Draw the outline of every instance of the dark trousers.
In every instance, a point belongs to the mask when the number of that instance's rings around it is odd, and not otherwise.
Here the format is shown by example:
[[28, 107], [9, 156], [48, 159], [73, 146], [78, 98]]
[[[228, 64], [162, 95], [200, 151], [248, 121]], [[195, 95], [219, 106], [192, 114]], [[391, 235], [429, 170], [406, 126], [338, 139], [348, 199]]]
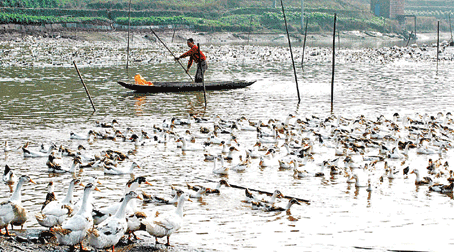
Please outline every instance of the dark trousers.
[[203, 81], [204, 76], [205, 72], [207, 69], [207, 65], [206, 61], [202, 61], [197, 64], [197, 69], [195, 77], [195, 82], [197, 82], [198, 83]]

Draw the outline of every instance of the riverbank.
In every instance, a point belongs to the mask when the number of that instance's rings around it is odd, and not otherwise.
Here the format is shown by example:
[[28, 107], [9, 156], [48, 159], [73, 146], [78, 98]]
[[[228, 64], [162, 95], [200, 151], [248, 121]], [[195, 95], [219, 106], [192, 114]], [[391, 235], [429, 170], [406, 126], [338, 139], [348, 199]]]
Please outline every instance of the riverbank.
[[[116, 40], [119, 38], [127, 38], [127, 31], [105, 31], [99, 30], [95, 31], [86, 29], [55, 29], [50, 26], [49, 27], [18, 25], [3, 25], [0, 29], [0, 41], [14, 41], [27, 36], [47, 38], [67, 38], [84, 41], [107, 41]], [[189, 36], [202, 43], [242, 43], [261, 44], [265, 43], [276, 44], [287, 42], [287, 36], [283, 33], [253, 33], [231, 32], [195, 32], [188, 29], [178, 30], [163, 29], [155, 31], [160, 35], [164, 38], [169, 38], [173, 41], [185, 41]], [[354, 40], [361, 40], [365, 41], [370, 40], [403, 40], [404, 36], [394, 33], [383, 33], [368, 31], [341, 31], [339, 35], [341, 39]], [[307, 41], [318, 41], [322, 43], [332, 41], [332, 35], [329, 31], [324, 33], [308, 33]], [[156, 40], [149, 29], [143, 29], [141, 30], [131, 30], [131, 39], [145, 37], [154, 41]], [[297, 33], [290, 33], [291, 41], [298, 42], [303, 42], [304, 35]]]
[[[13, 235], [10, 237], [0, 236], [0, 251], [17, 252], [26, 252], [30, 251], [37, 252], [46, 252], [50, 251], [57, 252], [64, 252], [69, 250], [69, 246], [61, 246], [56, 243], [56, 239], [49, 236], [47, 231], [35, 229], [28, 229], [23, 231], [17, 230], [9, 231]], [[130, 245], [124, 237], [115, 247], [115, 251], [119, 252], [124, 251], [134, 252], [145, 251], [167, 252], [170, 251], [192, 251], [194, 252], [202, 250], [200, 249], [192, 248], [174, 243], [169, 247], [168, 247], [163, 244], [154, 244], [155, 239], [145, 232], [137, 232], [138, 240], [134, 240]], [[84, 247], [86, 251], [95, 251], [84, 242]], [[203, 251], [209, 251], [204, 248]]]
[[[196, 32], [187, 29], [181, 30], [160, 29], [155, 31], [165, 43], [175, 42], [180, 43], [191, 37], [200, 44], [213, 44], [217, 45], [228, 44], [274, 45], [286, 45], [288, 42], [286, 34], [282, 33], [257, 33], [213, 32]], [[19, 42], [26, 37], [53, 39], [68, 39], [87, 42], [122, 42], [126, 46], [128, 31], [101, 31], [81, 29], [53, 29], [51, 28], [43, 29], [33, 26], [21, 26], [21, 28], [15, 29], [0, 29], [0, 42], [12, 41]], [[337, 43], [340, 43], [342, 47], [352, 47], [359, 44], [371, 45], [375, 44], [378, 45], [396, 42], [401, 43], [408, 41], [402, 35], [394, 33], [384, 33], [368, 31], [340, 31], [337, 37]], [[323, 33], [308, 33], [307, 40], [307, 46], [320, 46], [324, 47], [332, 45], [332, 33], [327, 32]], [[130, 41], [137, 43], [150, 41], [157, 42], [155, 37], [150, 30], [132, 30], [130, 33]], [[436, 40], [436, 33], [419, 33], [417, 39], [409, 42], [419, 44], [431, 41]], [[304, 35], [293, 32], [290, 36], [292, 43], [297, 46], [302, 44], [304, 40]], [[450, 33], [440, 33], [440, 41], [450, 40]]]

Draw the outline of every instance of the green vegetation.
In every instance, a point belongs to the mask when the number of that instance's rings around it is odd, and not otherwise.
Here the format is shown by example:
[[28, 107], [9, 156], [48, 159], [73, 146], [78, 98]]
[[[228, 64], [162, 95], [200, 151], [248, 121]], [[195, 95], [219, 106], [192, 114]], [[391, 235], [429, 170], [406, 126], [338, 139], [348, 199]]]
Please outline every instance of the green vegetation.
[[21, 14], [0, 13], [0, 24], [6, 24], [10, 23], [21, 24], [30, 24], [35, 25], [40, 24], [40, 25], [44, 24], [65, 23], [78, 23], [97, 24], [102, 23], [109, 22], [109, 20], [105, 18], [99, 17], [67, 17], [45, 16], [33, 16]]
[[[131, 0], [131, 25], [135, 26], [148, 25], [173, 25], [190, 27], [198, 31], [233, 31], [238, 32], [251, 30], [257, 32], [282, 32], [284, 28], [284, 22], [279, 0], [152, 0]], [[115, 23], [121, 25], [129, 25], [129, 0], [0, 0], [0, 23], [33, 24], [66, 23], [64, 22], [102, 24]], [[397, 21], [375, 17], [370, 11], [369, 1], [363, 0], [323, 0], [311, 1], [305, 0], [305, 14], [308, 21], [309, 32], [331, 31], [334, 13], [338, 14], [338, 27], [342, 30], [372, 30], [381, 31], [385, 29], [397, 31]], [[406, 14], [413, 14], [424, 17], [429, 16], [441, 18], [446, 18], [449, 12], [454, 12], [454, 5], [447, 9], [440, 6], [445, 0], [424, 1], [433, 4], [425, 6], [418, 4], [418, 0], [409, 0], [412, 4]], [[290, 32], [301, 32], [301, 0], [283, 0]], [[433, 30], [433, 19], [425, 18], [424, 23], [418, 22], [418, 30]]]

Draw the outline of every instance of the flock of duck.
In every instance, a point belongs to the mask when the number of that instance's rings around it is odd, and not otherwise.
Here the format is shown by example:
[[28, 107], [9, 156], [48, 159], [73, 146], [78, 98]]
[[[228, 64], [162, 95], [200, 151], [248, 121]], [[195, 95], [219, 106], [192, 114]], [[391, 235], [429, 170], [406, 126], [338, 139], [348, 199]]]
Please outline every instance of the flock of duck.
[[[121, 125], [115, 120], [108, 123], [97, 123], [93, 129], [83, 134], [70, 132], [69, 137], [73, 143], [78, 145], [77, 150], [52, 143], [33, 148], [27, 143], [19, 147], [12, 147], [5, 141], [4, 152], [22, 150], [24, 158], [42, 158], [50, 173], [68, 173], [72, 178], [68, 186], [66, 197], [60, 201], [54, 194], [54, 184], [51, 180], [47, 187], [47, 194], [41, 207], [34, 217], [62, 245], [74, 246], [79, 244], [82, 251], [84, 240], [95, 249], [113, 248], [123, 236], [135, 237], [134, 231], [145, 231], [154, 237], [157, 244], [159, 238], [166, 237], [169, 246], [171, 234], [179, 230], [183, 223], [183, 202], [221, 193], [222, 186], [244, 189], [243, 203], [252, 209], [270, 212], [282, 211], [290, 214], [291, 205], [300, 205], [303, 200], [285, 195], [278, 189], [268, 193], [269, 198], [263, 199], [254, 194], [254, 189], [235, 186], [227, 181], [229, 173], [245, 173], [252, 169], [276, 169], [289, 174], [290, 179], [316, 179], [320, 177], [345, 177], [346, 182], [368, 191], [374, 190], [374, 186], [386, 179], [392, 180], [397, 178], [410, 179], [413, 173], [416, 185], [427, 185], [428, 190], [451, 195], [454, 187], [454, 172], [450, 169], [446, 154], [451, 148], [451, 143], [454, 138], [454, 124], [451, 113], [439, 113], [433, 116], [416, 114], [411, 116], [401, 116], [396, 112], [390, 120], [382, 115], [374, 119], [367, 119], [363, 116], [348, 118], [332, 115], [322, 118], [316, 116], [300, 117], [290, 114], [284, 119], [253, 120], [243, 117], [233, 120], [225, 120], [218, 116], [206, 118], [189, 115], [185, 118], [164, 119], [161, 126], [154, 125], [152, 129], [135, 129]], [[156, 146], [165, 145], [186, 152], [193, 152], [200, 155], [200, 161], [212, 163], [212, 175], [218, 182], [215, 188], [210, 188], [205, 185], [187, 185], [187, 190], [173, 186], [170, 197], [160, 197], [144, 192], [140, 186], [151, 185], [146, 176], [135, 177], [134, 172], [141, 166], [134, 159], [137, 150], [145, 146]], [[23, 226], [27, 219], [27, 210], [21, 205], [21, 189], [27, 183], [35, 183], [28, 175], [19, 176], [7, 163], [2, 180], [12, 194], [8, 200], [0, 204], [0, 228], [6, 230], [5, 235], [10, 235], [8, 227]], [[96, 206], [92, 193], [100, 182], [97, 177], [77, 177], [79, 169], [93, 169], [100, 170], [109, 175], [131, 175], [131, 179], [126, 183], [122, 199], [102, 208]], [[129, 143], [133, 148], [126, 153], [110, 149], [95, 152], [85, 149], [84, 144], [103, 140]], [[168, 204], [177, 206], [174, 210], [164, 212], [157, 208], [152, 211], [139, 207], [140, 199], [156, 205]], [[73, 192], [79, 185], [84, 187], [83, 196], [77, 202], [73, 198]], [[427, 163], [412, 163], [411, 156], [418, 155], [427, 159]], [[283, 197], [289, 199], [285, 206], [278, 206]], [[68, 169], [64, 162], [65, 158], [72, 161]], [[81, 184], [82, 180], [87, 180], [86, 185]]]
[[[5, 49], [0, 50], [2, 57], [2, 66], [19, 66], [24, 67], [37, 66], [57, 66], [72, 67], [71, 63], [76, 58], [85, 63], [94, 66], [99, 65], [106, 66], [122, 64], [126, 59], [122, 48], [117, 46], [118, 41], [110, 42], [102, 41], [82, 42], [65, 38], [53, 39], [25, 36], [17, 41], [0, 41], [0, 43]], [[433, 61], [436, 57], [436, 45], [414, 44], [406, 47], [400, 47], [396, 46], [373, 49], [352, 50], [344, 49], [336, 51], [339, 59], [344, 59], [348, 62], [361, 62], [365, 61], [379, 63], [385, 63], [403, 59], [417, 62], [427, 60]], [[216, 46], [207, 44], [204, 49], [210, 57], [210, 63], [221, 63], [238, 64], [239, 54], [244, 60], [262, 63], [266, 60], [266, 62], [283, 62], [291, 60], [287, 47], [225, 44]], [[145, 36], [135, 36], [131, 49], [130, 58], [136, 64], [144, 64], [168, 62], [174, 61], [162, 49], [162, 45], [158, 41], [151, 43]], [[329, 62], [332, 56], [331, 48], [311, 47], [305, 50], [305, 62]], [[452, 61], [454, 54], [452, 47], [448, 47], [448, 42], [444, 41], [440, 45], [440, 61]], [[173, 43], [169, 44], [171, 51], [185, 51], [185, 43]], [[295, 60], [300, 61], [303, 49], [301, 45], [294, 48]]]

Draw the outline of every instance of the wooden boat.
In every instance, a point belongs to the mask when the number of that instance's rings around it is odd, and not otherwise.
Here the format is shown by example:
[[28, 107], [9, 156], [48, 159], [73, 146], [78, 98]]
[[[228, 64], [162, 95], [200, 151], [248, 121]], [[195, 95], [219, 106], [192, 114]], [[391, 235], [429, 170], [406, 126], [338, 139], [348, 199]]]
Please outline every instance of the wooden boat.
[[[140, 85], [127, 83], [118, 81], [119, 84], [126, 88], [133, 90], [137, 92], [149, 93], [168, 92], [173, 92], [196, 91], [203, 91], [203, 83], [183, 82], [154, 82], [152, 86], [146, 85]], [[256, 81], [218, 81], [216, 82], [205, 82], [205, 86], [206, 90], [217, 90], [234, 89], [243, 88], [252, 85]]]

